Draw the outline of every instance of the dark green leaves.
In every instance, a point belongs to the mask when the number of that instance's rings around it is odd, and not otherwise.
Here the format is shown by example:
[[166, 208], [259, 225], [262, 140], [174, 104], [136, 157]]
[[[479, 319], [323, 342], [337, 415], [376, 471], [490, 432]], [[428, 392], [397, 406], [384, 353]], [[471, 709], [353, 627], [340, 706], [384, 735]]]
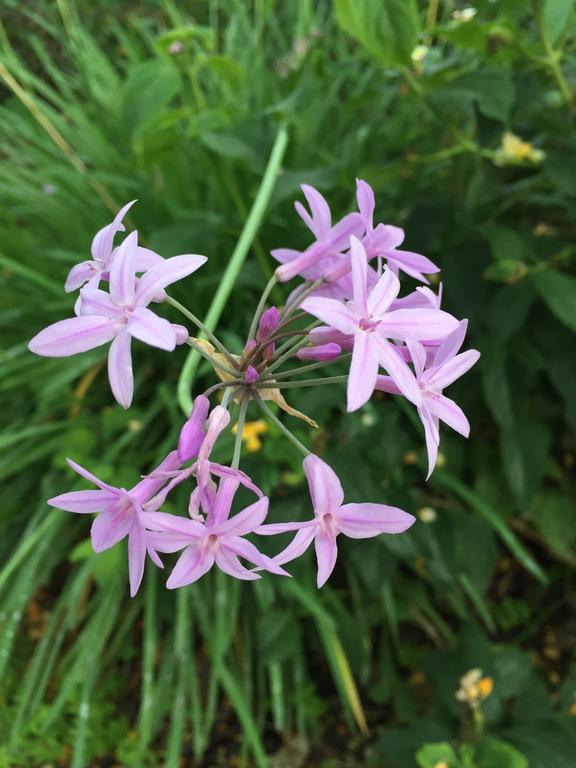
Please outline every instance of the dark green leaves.
[[534, 276], [534, 282], [536, 289], [549, 308], [557, 318], [572, 330], [576, 332], [576, 278], [556, 272], [548, 271], [543, 271]]
[[544, 0], [542, 11], [542, 23], [549, 41], [552, 45], [556, 44], [567, 28], [570, 18], [574, 11], [575, 5], [575, 0]]
[[410, 63], [410, 55], [417, 43], [420, 30], [419, 12], [415, 0], [334, 0], [337, 21], [345, 32], [352, 37], [374, 57], [386, 65], [406, 65]]

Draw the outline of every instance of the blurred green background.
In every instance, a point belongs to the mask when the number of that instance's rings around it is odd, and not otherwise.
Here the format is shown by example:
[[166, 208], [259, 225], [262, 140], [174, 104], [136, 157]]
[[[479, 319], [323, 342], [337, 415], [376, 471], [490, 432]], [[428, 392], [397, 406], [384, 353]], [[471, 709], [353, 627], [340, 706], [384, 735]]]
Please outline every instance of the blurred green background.
[[[0, 472], [0, 766], [251, 766], [277, 768], [571, 768], [576, 754], [575, 484], [576, 348], [575, 206], [576, 202], [575, 0], [476, 0], [473, 8], [447, 0], [199, 0], [179, 3], [159, 0], [4, 0], [0, 13], [0, 255], [1, 391]], [[376, 188], [377, 219], [406, 228], [407, 246], [441, 265], [446, 309], [470, 320], [470, 344], [482, 351], [481, 361], [450, 393], [470, 417], [473, 432], [467, 442], [443, 430], [440, 466], [426, 484], [423, 433], [411, 410], [391, 398], [377, 397], [356, 416], [345, 416], [343, 387], [305, 391], [289, 400], [322, 424], [319, 433], [297, 424], [295, 433], [338, 470], [349, 499], [399, 504], [421, 518], [405, 536], [342, 542], [335, 576], [318, 593], [311, 552], [293, 567], [294, 579], [241, 584], [216, 572], [176, 594], [164, 590], [164, 574], [150, 569], [138, 598], [129, 600], [123, 545], [96, 557], [90, 549], [87, 521], [47, 507], [44, 499], [76, 486], [64, 458], [69, 455], [115, 485], [129, 484], [172, 447], [183, 418], [175, 394], [186, 351], [167, 354], [137, 345], [135, 404], [127, 413], [113, 403], [105, 375], [105, 349], [58, 361], [34, 357], [25, 344], [39, 329], [70, 314], [73, 301], [61, 288], [70, 265], [87, 258], [92, 236], [126, 200], [139, 198], [129, 217], [147, 245], [166, 256], [193, 251], [209, 256], [209, 265], [171, 292], [200, 316], [208, 310], [253, 204], [275, 140], [287, 132], [281, 172], [217, 329], [234, 350], [241, 349], [258, 295], [274, 269], [271, 248], [307, 246], [309, 236], [292, 209], [302, 181], [322, 189], [338, 217], [354, 206], [355, 176]], [[307, 493], [299, 458], [272, 427], [242, 465], [270, 495], [275, 518], [306, 516]], [[455, 699], [461, 676], [479, 667], [485, 682], [475, 703]], [[213, 382], [213, 372], [201, 364], [193, 387], [197, 393]]]

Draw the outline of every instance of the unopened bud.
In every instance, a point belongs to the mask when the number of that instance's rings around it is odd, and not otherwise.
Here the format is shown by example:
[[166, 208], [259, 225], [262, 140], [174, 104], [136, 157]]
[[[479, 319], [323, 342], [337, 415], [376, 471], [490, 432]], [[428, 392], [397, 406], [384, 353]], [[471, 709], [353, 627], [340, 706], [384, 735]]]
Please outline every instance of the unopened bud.
[[245, 374], [245, 379], [247, 383], [252, 384], [259, 380], [260, 376], [257, 370], [251, 365], [247, 367]]
[[307, 361], [315, 361], [326, 362], [334, 359], [338, 357], [342, 351], [339, 344], [333, 342], [322, 345], [305, 347], [297, 351], [297, 356], [300, 360]]
[[273, 306], [264, 312], [261, 316], [258, 324], [258, 328], [256, 336], [256, 340], [259, 342], [266, 341], [279, 326], [280, 318], [278, 307]]

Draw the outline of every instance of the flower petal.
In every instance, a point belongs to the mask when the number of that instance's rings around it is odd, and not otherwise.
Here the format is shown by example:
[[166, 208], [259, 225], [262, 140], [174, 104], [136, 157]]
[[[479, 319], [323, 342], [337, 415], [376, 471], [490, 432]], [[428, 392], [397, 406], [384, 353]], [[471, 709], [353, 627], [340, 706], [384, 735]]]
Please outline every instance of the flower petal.
[[120, 246], [116, 249], [114, 258], [110, 269], [109, 286], [110, 294], [114, 302], [120, 306], [131, 306], [134, 300], [136, 279], [135, 274], [138, 233], [135, 231], [128, 235]]
[[172, 325], [168, 320], [159, 317], [152, 311], [146, 307], [137, 307], [132, 313], [128, 322], [127, 327], [128, 332], [135, 338], [149, 345], [168, 351], [174, 351], [176, 344], [176, 334]]
[[184, 586], [193, 583], [204, 575], [214, 564], [215, 558], [212, 552], [203, 552], [199, 546], [195, 543], [188, 546], [182, 554], [176, 564], [168, 580], [166, 585], [168, 589], [172, 589]]
[[192, 410], [188, 419], [180, 431], [178, 446], [178, 455], [182, 463], [189, 461], [197, 456], [205, 436], [204, 426], [208, 415], [210, 404], [209, 400], [203, 395], [199, 395], [194, 401]]
[[97, 232], [93, 239], [91, 247], [91, 253], [94, 259], [104, 263], [111, 257], [113, 242], [116, 233], [126, 231], [122, 221], [128, 211], [137, 200], [133, 200], [123, 206], [117, 214], [112, 222]]
[[314, 454], [310, 454], [303, 460], [303, 468], [307, 478], [315, 515], [336, 511], [342, 503], [344, 498], [344, 493], [338, 477], [331, 467]]
[[457, 327], [458, 321], [451, 315], [445, 311], [433, 309], [399, 309], [387, 313], [381, 323], [380, 328], [387, 337], [404, 341], [409, 338], [418, 341], [443, 339]]
[[95, 519], [92, 525], [91, 530], [92, 545], [95, 552], [100, 552], [110, 548], [126, 537], [129, 533], [134, 522], [135, 512], [132, 508], [128, 508], [124, 506], [116, 506], [99, 514]]
[[130, 490], [130, 495], [138, 501], [141, 506], [151, 499], [170, 478], [164, 473], [171, 473], [178, 469], [181, 464], [177, 451], [171, 451], [156, 468], [145, 477]]
[[481, 353], [476, 350], [468, 350], [450, 359], [439, 367], [432, 369], [428, 372], [430, 375], [426, 379], [426, 386], [432, 388], [441, 390], [448, 386], [463, 375], [478, 361]]
[[376, 317], [382, 317], [399, 293], [400, 287], [400, 283], [398, 277], [386, 266], [382, 275], [374, 287], [371, 291], [367, 301], [369, 313]]
[[289, 575], [275, 560], [260, 552], [254, 544], [239, 536], [227, 536], [220, 541], [221, 548], [226, 548], [235, 554], [262, 568], [275, 574], [287, 576]]
[[201, 538], [205, 536], [206, 532], [204, 525], [196, 521], [180, 516], [162, 512], [146, 512], [142, 514], [141, 520], [146, 529], [158, 532], [174, 533], [189, 539], [194, 538]]
[[428, 410], [426, 407], [418, 407], [418, 413], [424, 427], [426, 444], [428, 459], [428, 470], [426, 478], [427, 480], [433, 472], [436, 462], [439, 445], [439, 436], [437, 420]]
[[139, 279], [136, 294], [136, 303], [140, 306], [145, 306], [164, 288], [188, 276], [197, 270], [207, 261], [207, 257], [199, 255], [186, 255], [173, 256], [147, 271], [145, 275]]
[[131, 355], [131, 336], [127, 331], [123, 331], [116, 336], [110, 347], [108, 359], [108, 375], [113, 395], [119, 404], [126, 409], [130, 406], [133, 396], [134, 382]]
[[350, 239], [350, 254], [353, 285], [353, 293], [355, 309], [365, 317], [368, 315], [367, 298], [367, 260], [366, 253], [363, 246], [357, 238], [353, 236]]
[[469, 422], [461, 408], [452, 400], [443, 395], [435, 394], [426, 398], [427, 406], [432, 414], [440, 419], [457, 432], [466, 438], [469, 436], [470, 428]]
[[101, 490], [85, 490], [81, 491], [70, 492], [58, 495], [47, 500], [49, 505], [65, 511], [80, 513], [88, 513], [103, 512], [106, 508], [115, 503], [118, 499], [118, 495], [109, 491]]
[[280, 565], [294, 560], [302, 555], [308, 548], [314, 539], [317, 531], [317, 525], [314, 520], [313, 525], [300, 528], [293, 539], [288, 546], [273, 558], [276, 563]]
[[391, 343], [375, 334], [373, 335], [377, 343], [377, 350], [380, 363], [390, 375], [401, 392], [407, 399], [416, 404], [421, 401], [421, 392], [417, 381], [414, 375], [395, 347]]
[[340, 531], [349, 537], [359, 539], [372, 537], [384, 533], [392, 534], [401, 533], [409, 528], [415, 521], [415, 517], [399, 508], [381, 504], [371, 503], [350, 503], [342, 506], [336, 518], [337, 525]]
[[324, 585], [330, 576], [334, 568], [337, 557], [337, 551], [336, 536], [332, 534], [323, 532], [318, 532], [315, 539], [315, 548], [318, 567], [317, 578], [317, 585], [319, 589]]
[[402, 394], [396, 383], [394, 381], [391, 376], [378, 375], [377, 378], [375, 389], [391, 394], [399, 395]]
[[372, 228], [374, 210], [375, 208], [375, 199], [374, 192], [368, 183], [360, 179], [356, 179], [357, 190], [356, 194], [359, 211], [367, 228]]
[[77, 354], [100, 346], [112, 340], [118, 332], [118, 323], [110, 318], [90, 316], [92, 317], [76, 317], [56, 322], [38, 333], [28, 344], [29, 351], [39, 355], [50, 357], [65, 357]]
[[137, 522], [131, 528], [128, 538], [128, 561], [130, 592], [130, 596], [134, 597], [137, 593], [141, 583], [143, 575], [147, 550], [144, 531]]
[[329, 206], [322, 194], [313, 187], [302, 183], [301, 187], [310, 208], [311, 217], [300, 202], [295, 203], [296, 210], [306, 225], [313, 233], [318, 240], [328, 233], [331, 227], [331, 214]]
[[405, 273], [423, 282], [428, 282], [423, 275], [439, 273], [440, 268], [429, 259], [422, 255], [414, 252], [401, 250], [395, 250], [383, 253], [387, 259], [393, 262]]
[[79, 464], [68, 458], [66, 459], [67, 463], [75, 472], [96, 485], [101, 489], [109, 492], [117, 496], [121, 496], [121, 491], [107, 484], [102, 481]]
[[321, 297], [308, 297], [302, 302], [301, 307], [303, 310], [316, 317], [331, 327], [345, 334], [352, 334], [358, 327], [358, 320], [353, 309], [340, 301], [333, 299]]
[[155, 252], [147, 248], [140, 246], [138, 246], [136, 250], [135, 271], [138, 272], [145, 272], [163, 263], [165, 259]]
[[266, 517], [268, 512], [269, 498], [265, 496], [232, 517], [215, 526], [211, 530], [215, 533], [224, 534], [227, 536], [243, 536], [249, 533], [262, 524]]
[[347, 386], [347, 412], [355, 411], [367, 402], [372, 395], [375, 387], [378, 373], [378, 350], [374, 340], [374, 334], [358, 329], [354, 335], [354, 344], [350, 369]]
[[247, 569], [244, 565], [241, 564], [237, 556], [225, 546], [221, 545], [216, 552], [215, 558], [217, 566], [225, 573], [236, 578], [243, 580], [257, 580], [261, 578], [259, 574]]
[[107, 292], [89, 285], [80, 290], [80, 301], [78, 311], [79, 316], [99, 316], [111, 318], [116, 318], [119, 322], [123, 322], [121, 318], [121, 310], [115, 303]]
[[98, 273], [95, 262], [88, 260], [75, 265], [71, 269], [67, 277], [64, 288], [65, 292], [69, 293], [79, 288], [94, 277]]
[[447, 336], [437, 349], [433, 361], [433, 367], [439, 366], [451, 359], [455, 356], [463, 344], [467, 330], [468, 322], [465, 318], [458, 325], [454, 331]]
[[416, 377], [420, 378], [424, 370], [426, 362], [426, 351], [423, 345], [419, 342], [408, 339], [406, 343], [407, 345], [411, 360], [414, 366]]

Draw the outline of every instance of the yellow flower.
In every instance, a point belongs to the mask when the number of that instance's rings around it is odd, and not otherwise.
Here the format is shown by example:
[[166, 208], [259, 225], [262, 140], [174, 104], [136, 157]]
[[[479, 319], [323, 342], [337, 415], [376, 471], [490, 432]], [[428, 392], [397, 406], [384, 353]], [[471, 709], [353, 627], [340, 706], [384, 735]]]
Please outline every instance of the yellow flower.
[[466, 703], [473, 709], [479, 707], [481, 702], [491, 694], [493, 690], [493, 679], [490, 677], [483, 677], [481, 669], [475, 668], [466, 673], [460, 680], [460, 686], [455, 695], [457, 700]]
[[[268, 423], [264, 420], [257, 420], [250, 422], [245, 422], [243, 427], [242, 438], [248, 452], [257, 452], [262, 448], [262, 443], [260, 436], [268, 432], [269, 428]], [[235, 425], [232, 430], [234, 434], [237, 432], [237, 425]]]
[[520, 137], [508, 131], [503, 134], [500, 147], [494, 154], [494, 160], [495, 164], [500, 166], [515, 165], [538, 165], [545, 159], [545, 153], [541, 150], [536, 148], [529, 142], [523, 141]]
[[444, 761], [438, 761], [434, 766], [434, 768], [449, 768], [449, 764]]
[[431, 507], [427, 506], [421, 508], [417, 511], [417, 515], [419, 519], [423, 522], [428, 524], [433, 523], [437, 520], [437, 515], [436, 510]]
[[570, 715], [575, 716], [576, 716], [576, 701], [570, 705], [569, 710]]

